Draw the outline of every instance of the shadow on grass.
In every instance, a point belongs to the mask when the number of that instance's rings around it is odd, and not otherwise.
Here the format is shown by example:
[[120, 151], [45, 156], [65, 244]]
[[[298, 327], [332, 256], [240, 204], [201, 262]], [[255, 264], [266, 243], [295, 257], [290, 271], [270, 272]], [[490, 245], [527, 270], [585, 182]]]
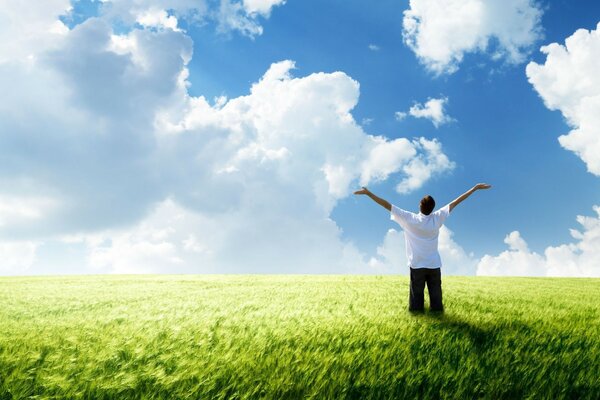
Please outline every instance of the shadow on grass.
[[446, 331], [451, 335], [457, 339], [464, 338], [468, 339], [477, 349], [484, 350], [496, 345], [503, 335], [510, 333], [526, 334], [531, 331], [531, 327], [519, 321], [513, 321], [502, 323], [476, 323], [453, 314], [429, 312], [420, 316], [423, 321], [427, 322], [432, 330]]

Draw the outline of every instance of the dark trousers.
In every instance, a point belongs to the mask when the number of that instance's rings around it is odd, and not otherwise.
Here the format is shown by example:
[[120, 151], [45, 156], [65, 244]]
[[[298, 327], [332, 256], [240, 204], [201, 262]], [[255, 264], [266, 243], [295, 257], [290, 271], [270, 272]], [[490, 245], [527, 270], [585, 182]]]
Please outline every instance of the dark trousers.
[[443, 311], [441, 281], [441, 272], [440, 268], [432, 269], [422, 268], [416, 269], [410, 268], [410, 285], [409, 308], [410, 311], [424, 311], [424, 292], [425, 284], [427, 284], [430, 300], [430, 311]]

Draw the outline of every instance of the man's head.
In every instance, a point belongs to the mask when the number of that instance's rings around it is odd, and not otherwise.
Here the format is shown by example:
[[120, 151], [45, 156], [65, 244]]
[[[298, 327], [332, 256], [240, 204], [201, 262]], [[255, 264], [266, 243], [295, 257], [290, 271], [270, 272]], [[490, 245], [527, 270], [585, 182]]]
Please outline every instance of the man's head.
[[425, 215], [429, 215], [433, 210], [435, 207], [435, 202], [433, 198], [429, 195], [427, 195], [421, 199], [420, 204], [420, 212]]

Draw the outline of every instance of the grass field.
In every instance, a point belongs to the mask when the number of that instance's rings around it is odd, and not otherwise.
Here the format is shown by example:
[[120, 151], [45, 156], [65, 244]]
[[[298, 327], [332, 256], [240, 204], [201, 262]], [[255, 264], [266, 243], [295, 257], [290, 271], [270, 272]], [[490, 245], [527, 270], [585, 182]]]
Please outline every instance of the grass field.
[[137, 399], [328, 398], [383, 398], [600, 399], [600, 279], [444, 277], [445, 315], [407, 313], [408, 278], [403, 276], [113, 276], [0, 278], [0, 399], [41, 398]]

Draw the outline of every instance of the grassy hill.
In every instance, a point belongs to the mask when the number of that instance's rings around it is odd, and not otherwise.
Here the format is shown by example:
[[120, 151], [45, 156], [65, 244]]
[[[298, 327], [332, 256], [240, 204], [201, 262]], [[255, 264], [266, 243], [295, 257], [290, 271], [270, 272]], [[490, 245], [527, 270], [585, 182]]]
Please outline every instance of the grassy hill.
[[408, 278], [403, 276], [183, 276], [109, 276], [0, 278], [0, 399], [41, 398], [146, 399], [319, 398], [493, 398], [600, 399], [600, 279], [444, 277], [445, 315], [407, 313]]

